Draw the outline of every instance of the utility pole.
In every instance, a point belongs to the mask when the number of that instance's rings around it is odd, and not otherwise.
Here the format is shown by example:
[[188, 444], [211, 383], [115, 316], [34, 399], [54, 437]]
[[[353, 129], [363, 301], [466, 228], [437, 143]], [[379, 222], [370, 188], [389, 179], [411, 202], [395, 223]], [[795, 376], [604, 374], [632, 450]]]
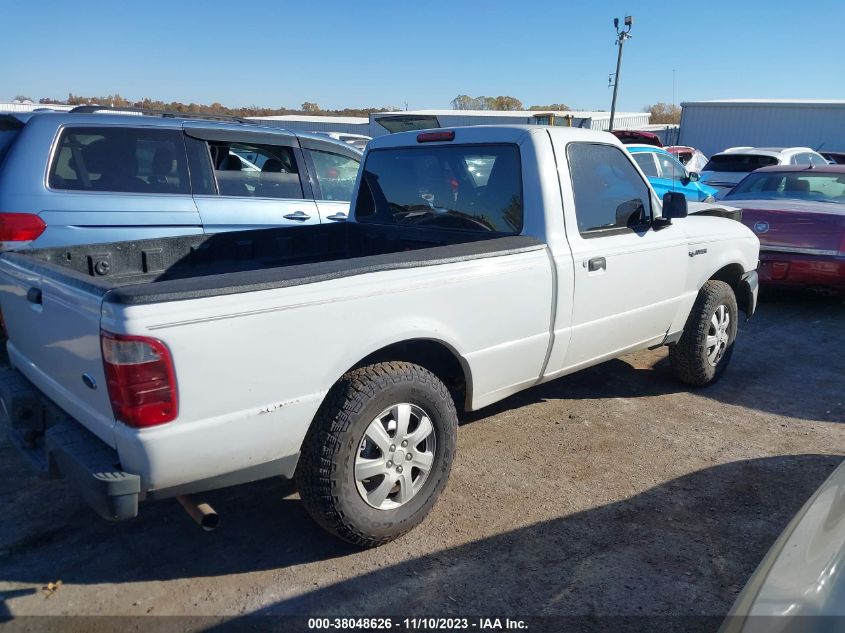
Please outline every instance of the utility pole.
[[616, 43], [618, 47], [618, 54], [616, 70], [613, 86], [613, 93], [611, 111], [609, 126], [609, 131], [613, 131], [617, 96], [620, 76], [623, 48], [625, 40], [631, 38], [630, 32], [633, 22], [633, 16], [626, 16], [624, 20], [624, 24], [628, 28], [625, 30], [619, 30], [619, 19], [614, 17], [614, 26], [617, 32], [617, 36]]

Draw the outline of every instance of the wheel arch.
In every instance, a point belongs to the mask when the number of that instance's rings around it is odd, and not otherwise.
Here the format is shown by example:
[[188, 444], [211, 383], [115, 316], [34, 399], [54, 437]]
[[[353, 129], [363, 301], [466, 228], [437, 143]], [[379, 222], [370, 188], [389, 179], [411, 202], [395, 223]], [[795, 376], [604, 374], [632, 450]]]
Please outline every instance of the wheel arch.
[[457, 351], [454, 347], [441, 340], [432, 338], [412, 338], [390, 343], [372, 352], [344, 371], [344, 373], [363, 366], [386, 361], [402, 361], [416, 364], [429, 370], [445, 383], [451, 394], [458, 410], [467, 410], [472, 397], [472, 374], [468, 363]]
[[735, 262], [724, 266], [711, 275], [708, 280], [712, 280], [721, 281], [728, 284], [733, 290], [736, 297], [738, 308], [748, 315], [753, 303], [753, 297], [744, 287], [742, 283], [742, 278], [745, 273], [745, 270], [742, 264]]

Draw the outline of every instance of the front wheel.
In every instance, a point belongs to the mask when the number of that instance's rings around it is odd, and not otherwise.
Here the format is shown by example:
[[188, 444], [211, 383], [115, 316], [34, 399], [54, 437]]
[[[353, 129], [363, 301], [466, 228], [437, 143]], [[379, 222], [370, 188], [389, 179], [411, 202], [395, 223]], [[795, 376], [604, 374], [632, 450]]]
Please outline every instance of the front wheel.
[[692, 386], [706, 386], [718, 380], [724, 372], [732, 355], [737, 332], [738, 318], [738, 310], [735, 295], [731, 287], [723, 281], [708, 280], [700, 291], [685, 325], [683, 333], [678, 342], [669, 346], [669, 356], [672, 368], [679, 379]]
[[326, 397], [303, 444], [296, 480], [304, 506], [319, 525], [339, 538], [363, 547], [373, 547], [390, 541], [409, 531], [425, 518], [446, 484], [452, 464], [456, 442], [457, 416], [453, 400], [446, 386], [433, 374], [420, 366], [404, 362], [384, 362], [354, 370], [343, 376]]

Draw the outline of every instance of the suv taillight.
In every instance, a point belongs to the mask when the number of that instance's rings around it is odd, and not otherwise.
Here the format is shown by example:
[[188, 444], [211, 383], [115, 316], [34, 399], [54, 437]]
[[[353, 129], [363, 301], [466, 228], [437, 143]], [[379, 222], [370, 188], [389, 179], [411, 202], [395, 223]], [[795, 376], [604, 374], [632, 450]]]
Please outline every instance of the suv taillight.
[[46, 225], [38, 215], [26, 213], [0, 213], [0, 242], [11, 242], [30, 241], [35, 239], [41, 235], [46, 229]]
[[149, 427], [169, 422], [175, 419], [178, 413], [178, 397], [172, 358], [165, 344], [154, 338], [116, 334], [101, 330], [101, 346], [107, 386], [114, 415], [117, 420], [133, 427]]

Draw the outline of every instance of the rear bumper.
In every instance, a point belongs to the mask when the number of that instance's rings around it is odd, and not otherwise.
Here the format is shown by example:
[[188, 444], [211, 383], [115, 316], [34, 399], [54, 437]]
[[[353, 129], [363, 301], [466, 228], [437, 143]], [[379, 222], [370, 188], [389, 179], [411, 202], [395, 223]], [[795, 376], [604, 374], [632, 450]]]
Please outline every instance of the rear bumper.
[[817, 255], [768, 251], [761, 251], [760, 257], [761, 261], [759, 271], [761, 284], [776, 286], [826, 288], [836, 290], [845, 290], [845, 257], [839, 257], [831, 255]]
[[138, 475], [121, 471], [115, 451], [48, 401], [15, 369], [0, 370], [0, 408], [4, 424], [13, 443], [29, 460], [42, 477], [53, 478], [63, 477], [69, 480], [89, 505], [104, 518], [111, 520], [122, 520], [137, 516], [139, 499], [141, 495], [141, 479]]

